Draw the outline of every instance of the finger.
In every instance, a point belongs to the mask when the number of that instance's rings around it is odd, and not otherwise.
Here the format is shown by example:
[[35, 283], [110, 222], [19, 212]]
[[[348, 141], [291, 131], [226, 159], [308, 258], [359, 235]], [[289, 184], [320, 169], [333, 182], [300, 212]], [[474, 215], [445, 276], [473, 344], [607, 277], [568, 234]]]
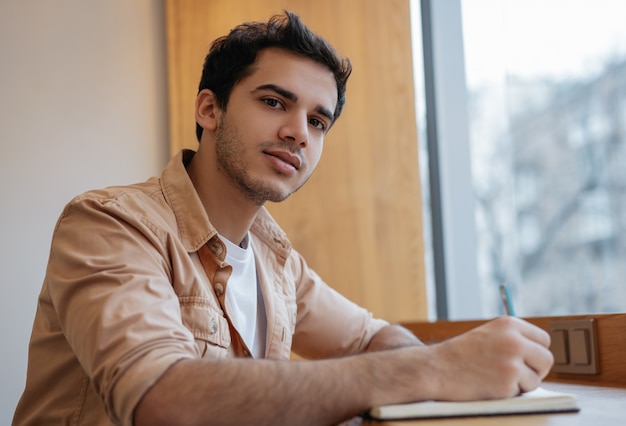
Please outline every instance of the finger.
[[535, 370], [527, 366], [520, 375], [518, 383], [519, 388], [521, 393], [527, 392], [531, 391], [535, 389], [540, 385], [542, 381], [542, 377], [539, 376]]
[[550, 350], [541, 345], [535, 344], [530, 344], [524, 356], [524, 363], [542, 379], [548, 374], [554, 362], [554, 356]]
[[550, 345], [550, 341], [551, 341], [549, 333], [542, 329], [524, 320], [519, 319], [519, 330], [522, 335], [528, 339], [539, 344], [547, 349]]

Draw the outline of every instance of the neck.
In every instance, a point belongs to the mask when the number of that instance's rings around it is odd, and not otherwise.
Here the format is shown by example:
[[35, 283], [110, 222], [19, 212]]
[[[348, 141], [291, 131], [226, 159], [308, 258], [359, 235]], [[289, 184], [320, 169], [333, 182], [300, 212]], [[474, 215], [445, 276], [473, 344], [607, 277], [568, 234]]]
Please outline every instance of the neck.
[[261, 206], [255, 204], [245, 197], [241, 193], [228, 178], [218, 171], [214, 158], [206, 154], [208, 150], [203, 151], [200, 147], [188, 166], [187, 171], [212, 224], [219, 233], [232, 242], [238, 245], [243, 241], [252, 225]]

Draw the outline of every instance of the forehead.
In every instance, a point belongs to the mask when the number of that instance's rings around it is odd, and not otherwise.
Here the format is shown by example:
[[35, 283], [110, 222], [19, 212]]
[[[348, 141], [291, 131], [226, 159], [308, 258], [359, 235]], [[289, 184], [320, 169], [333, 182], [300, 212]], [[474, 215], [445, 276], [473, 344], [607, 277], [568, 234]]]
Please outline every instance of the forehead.
[[277, 48], [267, 48], [260, 51], [252, 67], [252, 72], [238, 84], [247, 87], [256, 87], [260, 85], [271, 84], [277, 85], [294, 93], [300, 101], [321, 106], [334, 112], [337, 102], [337, 85], [332, 71], [326, 66], [306, 57], [292, 53], [286, 50]]

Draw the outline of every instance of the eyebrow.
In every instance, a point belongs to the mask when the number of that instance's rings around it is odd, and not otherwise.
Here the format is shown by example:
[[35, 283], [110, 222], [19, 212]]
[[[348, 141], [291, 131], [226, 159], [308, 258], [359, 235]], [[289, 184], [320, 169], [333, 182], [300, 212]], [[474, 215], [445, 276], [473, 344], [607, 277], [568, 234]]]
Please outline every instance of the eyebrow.
[[[298, 102], [298, 96], [294, 93], [280, 86], [273, 84], [265, 84], [255, 88], [255, 89], [250, 92], [255, 93], [261, 91], [272, 91], [294, 103]], [[315, 109], [316, 112], [325, 117], [329, 120], [331, 124], [334, 122], [334, 116], [332, 112], [328, 109], [320, 105], [318, 105]]]

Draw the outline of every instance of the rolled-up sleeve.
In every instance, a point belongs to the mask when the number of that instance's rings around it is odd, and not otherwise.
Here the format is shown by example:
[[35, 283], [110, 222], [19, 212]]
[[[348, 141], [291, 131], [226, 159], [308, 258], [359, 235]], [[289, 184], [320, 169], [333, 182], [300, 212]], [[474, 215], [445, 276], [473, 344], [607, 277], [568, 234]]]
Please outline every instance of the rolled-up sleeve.
[[163, 228], [140, 213], [142, 209], [133, 209], [118, 201], [122, 194], [115, 198], [78, 198], [68, 205], [59, 220], [54, 232], [46, 283], [51, 302], [58, 317], [59, 325], [68, 343], [104, 404], [109, 417], [116, 424], [132, 424], [133, 411], [141, 398], [168, 368], [179, 360], [198, 356], [193, 335], [183, 324], [178, 297], [171, 286], [172, 271], [167, 252], [167, 245], [172, 244]]
[[315, 271], [309, 268], [303, 257], [296, 251], [292, 251], [288, 264], [290, 265], [289, 272], [299, 277], [296, 289], [297, 311], [297, 319], [295, 333], [293, 339], [293, 350], [298, 354], [307, 358], [316, 359], [348, 355], [363, 352], [374, 335], [389, 323], [383, 320], [374, 318], [371, 312], [351, 301], [326, 284]]

